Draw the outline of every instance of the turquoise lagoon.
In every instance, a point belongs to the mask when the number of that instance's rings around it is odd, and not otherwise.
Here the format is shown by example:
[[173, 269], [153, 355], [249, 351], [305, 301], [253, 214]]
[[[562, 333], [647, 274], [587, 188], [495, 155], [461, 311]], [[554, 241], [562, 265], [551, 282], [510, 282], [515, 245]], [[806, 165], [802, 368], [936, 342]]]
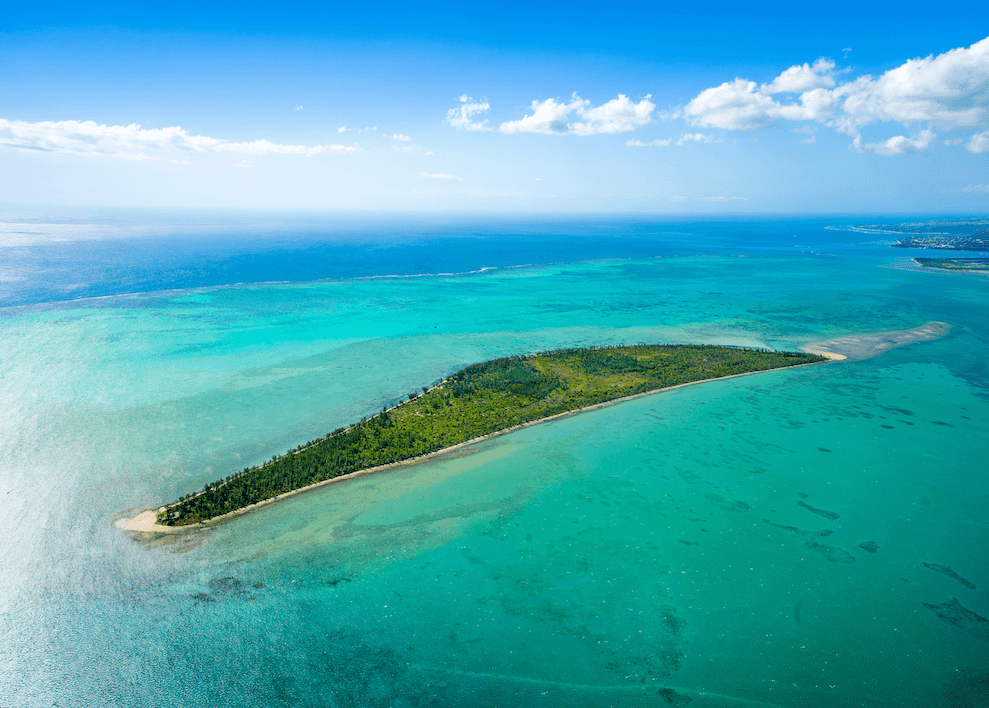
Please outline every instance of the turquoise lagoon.
[[[611, 245], [618, 258], [567, 262], [568, 243], [558, 240], [555, 263], [420, 277], [337, 277], [316, 281], [180, 288], [59, 303], [18, 302], [0, 315], [0, 514], [4, 571], [0, 576], [0, 706], [73, 706], [984, 706], [989, 692], [989, 435], [989, 279], [899, 268], [904, 256], [862, 236], [800, 222], [746, 223], [746, 232], [778, 232], [775, 245], [705, 241], [704, 224], [685, 224], [647, 258], [648, 243]], [[158, 539], [122, 533], [112, 523], [128, 512], [155, 506], [376, 410], [466, 364], [508, 354], [561, 347], [634, 342], [704, 342], [787, 348], [848, 334], [910, 328], [932, 320], [949, 322], [954, 330], [941, 340], [910, 345], [869, 360], [828, 364], [698, 385], [531, 427], [419, 465], [333, 484], [215, 527]], [[22, 266], [24, 279], [51, 272]]]

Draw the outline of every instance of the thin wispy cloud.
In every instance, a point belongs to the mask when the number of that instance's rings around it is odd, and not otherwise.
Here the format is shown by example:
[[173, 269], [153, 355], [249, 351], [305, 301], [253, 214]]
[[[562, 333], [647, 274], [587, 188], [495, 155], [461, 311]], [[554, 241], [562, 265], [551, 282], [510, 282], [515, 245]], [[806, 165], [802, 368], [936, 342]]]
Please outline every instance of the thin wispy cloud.
[[471, 131], [480, 131], [491, 130], [487, 125], [488, 119], [476, 120], [490, 110], [490, 105], [486, 99], [476, 100], [464, 93], [458, 100], [461, 105], [448, 110], [445, 123], [456, 128]]
[[648, 95], [636, 104], [623, 94], [614, 99], [596, 107], [586, 100], [580, 98], [575, 91], [569, 102], [558, 102], [552, 98], [541, 101], [533, 100], [530, 109], [532, 113], [518, 120], [501, 123], [500, 130], [505, 133], [519, 133], [523, 132], [562, 135], [576, 135], [580, 136], [627, 132], [652, 121], [651, 115], [655, 107]]
[[[812, 121], [826, 125], [853, 138], [852, 148], [857, 151], [885, 155], [899, 155], [926, 151], [935, 141], [935, 131], [985, 127], [989, 124], [989, 37], [966, 48], [960, 47], [935, 56], [911, 59], [877, 77], [867, 75], [841, 83], [833, 61], [822, 58], [813, 63], [792, 66], [768, 83], [761, 84], [740, 78], [703, 91], [684, 107], [684, 117], [692, 125], [733, 130], [751, 130], [765, 127], [781, 120]], [[865, 127], [884, 122], [918, 127], [911, 135], [897, 135], [880, 142], [864, 142], [861, 133]], [[966, 148], [973, 153], [989, 151], [989, 133], [973, 134]]]
[[931, 130], [923, 130], [908, 138], [902, 135], [893, 137], [883, 142], [869, 143], [863, 143], [860, 135], [855, 136], [852, 145], [856, 152], [884, 155], [898, 155], [925, 152], [934, 142], [936, 136]]
[[441, 173], [429, 173], [422, 171], [419, 172], [420, 177], [438, 180], [457, 181], [463, 181], [463, 178], [453, 175]]
[[342, 154], [356, 152], [359, 148], [341, 145], [298, 145], [275, 143], [262, 139], [249, 142], [234, 142], [224, 139], [190, 134], [179, 126], [156, 129], [145, 129], [136, 123], [127, 126], [98, 124], [92, 121], [25, 122], [0, 119], [0, 146], [22, 151], [91, 155], [100, 155], [139, 160], [173, 158], [177, 155], [200, 153], [234, 153], [256, 156], [274, 154], [297, 155], [310, 157], [326, 153]]
[[389, 136], [384, 136], [394, 141], [405, 142], [410, 142], [412, 137], [402, 134], [396, 133]]
[[722, 203], [747, 201], [748, 198], [736, 196], [706, 196], [698, 197], [675, 196], [671, 197], [671, 201], [682, 202], [690, 201], [699, 202], [703, 202]]
[[658, 139], [656, 140], [646, 142], [638, 140], [628, 140], [626, 143], [627, 146], [638, 147], [664, 147], [668, 146], [672, 143], [673, 139]]
[[708, 143], [723, 142], [723, 139], [714, 136], [701, 133], [684, 133], [677, 141], [678, 146], [687, 143]]

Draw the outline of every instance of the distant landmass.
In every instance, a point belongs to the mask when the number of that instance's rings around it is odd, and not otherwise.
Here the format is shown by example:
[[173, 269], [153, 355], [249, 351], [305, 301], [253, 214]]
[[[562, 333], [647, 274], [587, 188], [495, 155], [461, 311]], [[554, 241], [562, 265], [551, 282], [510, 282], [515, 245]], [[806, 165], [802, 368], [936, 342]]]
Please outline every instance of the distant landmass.
[[236, 472], [147, 515], [157, 528], [190, 525], [227, 515], [334, 478], [415, 459], [540, 420], [629, 397], [699, 381], [825, 361], [828, 357], [812, 353], [775, 351], [708, 345], [638, 345], [601, 348], [569, 349], [499, 359], [476, 364], [455, 373], [433, 387], [409, 393], [405, 401], [374, 416], [300, 446], [264, 464]]
[[949, 235], [929, 236], [913, 236], [898, 238], [894, 246], [900, 248], [927, 249], [962, 251], [989, 251], [989, 230], [984, 230], [969, 236], [953, 236]]
[[961, 219], [939, 219], [892, 224], [859, 225], [853, 228], [859, 230], [903, 234], [963, 236], [970, 236], [989, 230], [989, 218], [963, 218]]
[[944, 270], [961, 271], [976, 271], [989, 272], [989, 258], [914, 258], [913, 260], [922, 267]]
[[893, 224], [856, 225], [854, 229], [873, 233], [877, 232], [901, 235], [892, 246], [899, 248], [924, 249], [959, 251], [989, 251], [989, 218], [969, 218], [965, 219], [941, 219]]

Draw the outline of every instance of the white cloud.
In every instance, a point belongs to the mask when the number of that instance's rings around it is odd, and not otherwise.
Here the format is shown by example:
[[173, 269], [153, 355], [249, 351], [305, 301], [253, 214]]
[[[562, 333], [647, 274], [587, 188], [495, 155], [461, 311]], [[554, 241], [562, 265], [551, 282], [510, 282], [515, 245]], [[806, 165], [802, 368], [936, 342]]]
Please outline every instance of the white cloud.
[[444, 180], [459, 181], [463, 181], [463, 179], [457, 176], [447, 174], [439, 173], [428, 173], [420, 170], [419, 174], [421, 177], [433, 179]]
[[[765, 127], [779, 120], [817, 121], [859, 139], [854, 148], [885, 154], [904, 154], [932, 144], [923, 137], [925, 130], [946, 130], [989, 126], [989, 41], [989, 37], [966, 48], [956, 48], [937, 56], [911, 59], [877, 77], [867, 75], [836, 85], [834, 62], [820, 58], [812, 65], [804, 64], [790, 67], [769, 83], [760, 85], [740, 78], [702, 91], [684, 109], [685, 118], [692, 125], [737, 130], [750, 130]], [[912, 138], [897, 136], [883, 143], [862, 144], [860, 134], [865, 125], [893, 122], [922, 129]], [[772, 96], [782, 93], [798, 94], [794, 100], [778, 100]], [[971, 144], [977, 147], [982, 144], [980, 134], [973, 136]]]
[[303, 105], [296, 105], [295, 107], [295, 111], [303, 111], [304, 109]]
[[970, 185], [962, 189], [962, 192], [970, 193], [973, 192], [989, 192], [989, 184], [973, 184], [975, 185]]
[[[559, 103], [551, 98], [541, 102], [534, 100], [529, 108], [533, 113], [518, 120], [501, 123], [500, 131], [507, 133], [529, 132], [547, 134], [557, 134], [588, 135], [627, 132], [651, 122], [651, 114], [655, 107], [648, 95], [635, 104], [622, 93], [617, 98], [595, 107], [574, 93], [568, 103]], [[571, 112], [583, 120], [570, 123]]]
[[812, 144], [816, 143], [816, 136], [810, 136], [810, 137], [800, 140], [801, 144]]
[[779, 105], [770, 96], [759, 92], [756, 82], [736, 78], [733, 82], [726, 82], [717, 87], [705, 89], [684, 108], [685, 118], [690, 124], [734, 130], [749, 130], [767, 126], [776, 121]]
[[832, 74], [836, 62], [820, 57], [812, 66], [806, 63], [799, 65], [792, 66], [783, 72], [769, 84], [763, 84], [760, 91], [765, 94], [786, 93], [801, 93], [816, 88], [832, 88], [835, 84]]
[[874, 79], [869, 75], [835, 88], [835, 93], [844, 98], [840, 115], [835, 122], [836, 127], [852, 135], [861, 127], [874, 122], [893, 121], [908, 125], [926, 121], [942, 129], [981, 125], [987, 123], [986, 105], [989, 101], [989, 37], [967, 48], [956, 48], [937, 56], [912, 59]]
[[710, 143], [713, 142], [723, 142], [722, 139], [700, 133], [684, 133], [677, 141], [678, 146], [688, 142]]
[[165, 159], [186, 153], [235, 153], [258, 156], [270, 154], [289, 154], [311, 156], [326, 153], [343, 153], [356, 152], [359, 148], [340, 145], [318, 145], [310, 146], [273, 143], [263, 139], [249, 142], [231, 142], [224, 139], [192, 135], [178, 126], [159, 129], [142, 129], [140, 125], [132, 124], [127, 126], [103, 125], [90, 121], [29, 122], [0, 119], [0, 146], [19, 150], [91, 155], [104, 155], [134, 160]]
[[666, 139], [662, 140], [658, 139], [647, 142], [636, 140], [630, 140], [626, 142], [626, 146], [643, 147], [665, 147], [670, 145], [673, 139]]
[[956, 138], [952, 139], [947, 139], [943, 141], [943, 144], [948, 146], [958, 145], [965, 141], [961, 138]]
[[973, 153], [980, 153], [989, 152], [989, 131], [978, 133], [979, 134], [974, 134], [969, 142], [966, 146], [966, 150]]
[[343, 125], [345, 126], [338, 127], [337, 132], [341, 134], [347, 131], [347, 126]]
[[859, 153], [871, 153], [881, 155], [898, 155], [925, 152], [937, 136], [931, 130], [926, 129], [915, 134], [911, 139], [901, 135], [893, 137], [883, 142], [863, 144], [860, 136], [855, 136], [852, 146]]
[[411, 141], [411, 136], [396, 133], [389, 136], [384, 136], [394, 141], [407, 142]]
[[[766, 84], [761, 88], [754, 82], [737, 78], [732, 82], [725, 82], [720, 86], [707, 89], [694, 98], [683, 110], [689, 124], [733, 130], [750, 130], [770, 125], [780, 118], [795, 120], [820, 120], [832, 114], [838, 100], [826, 89], [817, 87], [803, 92], [799, 97], [799, 103], [780, 104], [764, 91]], [[797, 82], [801, 77], [789, 77], [786, 81]], [[775, 83], [785, 76], [786, 72], [773, 82]]]
[[230, 166], [238, 168], [251, 168], [251, 162], [247, 160], [242, 160], [235, 163], [231, 163]]
[[476, 118], [489, 111], [490, 105], [486, 99], [476, 101], [466, 94], [464, 94], [458, 99], [461, 105], [455, 108], [449, 109], [445, 121], [449, 125], [459, 129], [474, 131], [491, 130], [486, 125], [488, 120], [477, 121]]

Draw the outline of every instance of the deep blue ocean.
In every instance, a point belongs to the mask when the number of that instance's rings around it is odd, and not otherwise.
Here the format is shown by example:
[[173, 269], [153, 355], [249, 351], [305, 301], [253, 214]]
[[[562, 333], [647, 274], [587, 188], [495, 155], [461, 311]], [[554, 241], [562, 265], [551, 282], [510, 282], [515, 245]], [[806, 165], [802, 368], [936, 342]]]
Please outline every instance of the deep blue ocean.
[[[183, 706], [902, 706], [964, 708], [989, 705], [989, 435], [989, 277], [918, 269], [909, 258], [931, 253], [890, 248], [895, 235], [852, 228], [918, 220], [917, 215], [789, 218], [562, 217], [161, 211], [5, 208], [0, 217], [0, 707]], [[531, 427], [445, 457], [320, 488], [223, 524], [162, 538], [124, 532], [113, 524], [370, 413], [470, 363], [505, 355], [571, 346], [642, 342], [699, 342], [792, 349], [836, 337], [913, 328], [932, 320], [949, 323], [951, 334], [874, 357], [692, 386]]]

